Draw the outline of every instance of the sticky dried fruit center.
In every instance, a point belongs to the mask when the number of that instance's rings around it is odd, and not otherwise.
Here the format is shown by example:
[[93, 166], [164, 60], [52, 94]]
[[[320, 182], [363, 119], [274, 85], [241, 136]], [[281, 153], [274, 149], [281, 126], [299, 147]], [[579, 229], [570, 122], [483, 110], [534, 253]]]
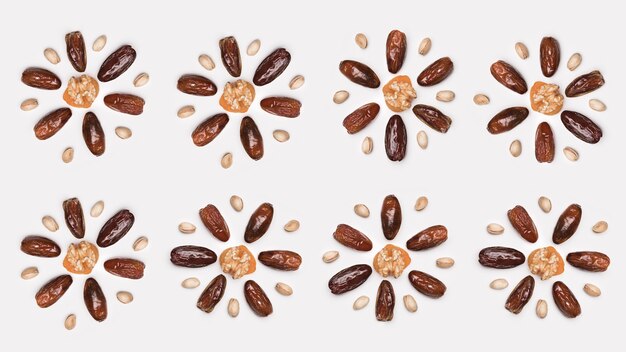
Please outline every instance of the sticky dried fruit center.
[[560, 112], [563, 106], [564, 98], [559, 90], [559, 86], [555, 84], [551, 84], [538, 81], [532, 86], [530, 94], [531, 106], [533, 110], [548, 115], [554, 115]]
[[228, 82], [225, 86], [221, 97], [219, 103], [226, 111], [231, 112], [243, 113], [247, 112], [255, 97], [255, 90], [253, 85], [245, 80], [240, 79], [234, 82]]
[[221, 253], [219, 260], [222, 270], [225, 274], [229, 274], [234, 279], [240, 278], [248, 274], [252, 274], [256, 269], [256, 261], [253, 254], [245, 246], [241, 245], [242, 246], [233, 247], [226, 249]]
[[99, 88], [98, 81], [89, 75], [84, 74], [77, 77], [71, 77], [68, 83], [68, 85], [64, 93], [63, 98], [70, 106], [80, 108], [89, 108], [98, 96]]
[[374, 256], [373, 264], [375, 271], [384, 277], [392, 276], [396, 278], [400, 276], [405, 268], [411, 263], [411, 259], [407, 252], [403, 249], [394, 245], [388, 244]]
[[540, 276], [542, 280], [546, 280], [554, 276], [562, 274], [564, 271], [564, 262], [562, 257], [554, 247], [549, 246], [544, 248], [540, 248], [532, 251], [528, 257], [528, 266], [531, 273]]
[[76, 244], [70, 244], [63, 262], [63, 266], [71, 273], [78, 274], [90, 274], [92, 270], [95, 266], [98, 260], [99, 255], [98, 248], [93, 244], [87, 241], [82, 241]]
[[401, 112], [407, 110], [412, 106], [412, 102], [417, 96], [416, 92], [412, 85], [410, 78], [407, 76], [401, 75], [403, 76], [397, 76], [390, 80], [383, 88], [384, 99], [389, 109], [395, 112]]

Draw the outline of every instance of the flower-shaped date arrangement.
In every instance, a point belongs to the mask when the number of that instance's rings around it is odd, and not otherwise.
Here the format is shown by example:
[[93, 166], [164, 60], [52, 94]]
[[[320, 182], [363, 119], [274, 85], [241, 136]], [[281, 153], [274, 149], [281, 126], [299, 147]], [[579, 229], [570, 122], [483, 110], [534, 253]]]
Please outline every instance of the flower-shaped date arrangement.
[[[284, 48], [275, 49], [260, 62], [252, 78], [251, 82], [240, 77], [242, 73], [242, 59], [236, 37], [229, 36], [220, 40], [219, 45], [221, 60], [226, 70], [235, 80], [225, 83], [219, 102], [223, 112], [218, 113], [206, 119], [197, 126], [191, 135], [193, 143], [199, 147], [205, 146], [214, 140], [224, 129], [230, 121], [228, 113], [241, 115], [240, 124], [240, 138], [243, 148], [249, 157], [254, 160], [260, 160], [264, 155], [264, 142], [263, 137], [254, 119], [246, 114], [256, 99], [256, 90], [273, 82], [288, 68], [291, 60], [291, 53]], [[187, 94], [202, 97], [210, 97], [218, 94], [218, 86], [209, 78], [196, 74], [185, 74], [180, 77], [177, 83], [178, 90]], [[290, 97], [280, 96], [269, 96], [260, 100], [260, 108], [270, 114], [287, 118], [297, 118], [300, 114], [301, 102]], [[199, 59], [201, 65], [207, 69], [211, 70], [216, 66], [208, 55], [201, 55]], [[195, 107], [188, 105], [179, 110], [179, 117], [183, 118], [189, 116], [195, 112]], [[254, 49], [248, 48], [248, 55], [255, 55], [258, 48]]]
[[[569, 253], [564, 260], [558, 251], [558, 246], [569, 240], [576, 232], [582, 219], [582, 208], [577, 204], [571, 204], [563, 212], [558, 219], [554, 228], [552, 236], [552, 241], [557, 247], [549, 246], [537, 248], [531, 251], [527, 257], [520, 251], [513, 248], [498, 246], [484, 248], [479, 252], [478, 261], [482, 266], [497, 269], [510, 269], [526, 263], [531, 274], [522, 279], [511, 292], [504, 305], [505, 309], [515, 314], [519, 314], [532, 297], [535, 284], [535, 276], [544, 281], [564, 273], [566, 268], [565, 261], [575, 268], [591, 272], [603, 272], [607, 270], [610, 264], [610, 259], [606, 254], [594, 251], [578, 251]], [[507, 215], [511, 225], [519, 235], [529, 243], [534, 244], [539, 240], [539, 233], [531, 217], [524, 207], [518, 205], [508, 211]], [[564, 282], [556, 280], [552, 284], [552, 295], [555, 304], [566, 318], [575, 318], [581, 314], [581, 307], [573, 292]], [[546, 304], [544, 300], [538, 300], [537, 315], [543, 319], [547, 313], [547, 306], [541, 307]], [[507, 285], [497, 285], [498, 279], [491, 284], [493, 289], [503, 289]], [[497, 232], [492, 234], [501, 234], [503, 229]]]
[[[375, 305], [375, 316], [378, 321], [392, 321], [394, 314], [395, 300], [395, 293], [392, 283], [387, 278], [400, 278], [405, 270], [411, 264], [411, 257], [405, 249], [389, 243], [382, 248], [373, 258], [373, 268], [368, 264], [356, 264], [339, 271], [328, 281], [328, 286], [332, 294], [339, 295], [356, 289], [368, 280], [373, 270], [383, 277], [378, 289]], [[402, 221], [402, 212], [399, 200], [393, 195], [389, 195], [384, 198], [380, 215], [382, 227], [382, 233], [387, 241], [394, 241], [400, 230]], [[445, 226], [435, 225], [420, 231], [406, 242], [406, 248], [410, 251], [423, 251], [440, 245], [448, 239], [448, 232]], [[336, 241], [349, 248], [357, 251], [368, 252], [373, 249], [373, 241], [362, 232], [346, 224], [339, 224], [336, 229], [333, 236]], [[431, 298], [441, 298], [445, 293], [447, 288], [442, 281], [422, 271], [413, 270], [408, 273], [409, 282], [419, 293]], [[408, 311], [414, 312], [417, 308], [415, 301], [409, 294], [402, 299]], [[359, 309], [363, 308], [361, 298], [355, 302], [354, 308]], [[364, 304], [369, 300], [365, 299]]]
[[[452, 124], [452, 119], [433, 106], [418, 104], [413, 106], [413, 102], [418, 96], [410, 77], [406, 75], [398, 75], [403, 66], [407, 50], [407, 39], [405, 33], [398, 30], [394, 30], [389, 33], [386, 44], [386, 52], [387, 68], [390, 74], [388, 82], [383, 86], [382, 91], [383, 98], [388, 108], [395, 114], [389, 118], [384, 137], [386, 155], [390, 161], [402, 161], [407, 153], [407, 130], [400, 113], [412, 108], [413, 113], [424, 123], [435, 131], [441, 133], [446, 133]], [[380, 78], [372, 68], [361, 62], [353, 60], [342, 60], [339, 65], [340, 72], [352, 82], [364, 87], [377, 90], [381, 84]], [[343, 120], [343, 125], [349, 134], [355, 134], [366, 128], [378, 115], [381, 108], [377, 102], [370, 102], [356, 109]], [[432, 87], [444, 81], [453, 71], [453, 61], [448, 57], [442, 57], [425, 68], [417, 77], [416, 83], [421, 87]], [[364, 153], [371, 152], [364, 147]], [[420, 146], [425, 148], [421, 141]]]
[[[560, 47], [558, 41], [551, 37], [544, 37], [540, 43], [539, 58], [541, 71], [547, 82], [535, 81], [530, 89], [529, 97], [531, 109], [546, 116], [549, 120], [551, 116], [560, 113], [561, 121], [565, 128], [584, 143], [594, 144], [599, 142], [603, 134], [601, 128], [589, 118], [581, 113], [569, 110], [562, 110], [567, 98], [575, 98], [591, 93], [603, 86], [605, 82], [601, 72], [596, 70], [577, 77], [564, 89], [565, 97], [561, 92], [558, 82], [551, 82], [550, 78], [556, 73], [561, 61]], [[490, 134], [500, 134], [511, 130], [523, 122], [529, 115], [529, 109], [525, 106], [513, 106], [505, 109], [496, 114], [488, 123], [487, 129]], [[500, 84], [514, 92], [524, 96], [528, 91], [527, 82], [517, 70], [507, 62], [500, 60], [491, 65], [490, 71], [492, 75]], [[535, 156], [537, 161], [541, 163], [551, 163], [555, 156], [555, 140], [553, 131], [549, 122], [543, 120], [537, 127], [535, 137]], [[574, 70], [580, 62], [579, 55], [575, 54], [568, 64], [570, 70]], [[576, 160], [579, 156], [577, 152], [569, 147], [565, 149], [566, 156], [572, 160]], [[527, 57], [527, 50], [523, 49], [522, 58]], [[604, 108], [595, 108], [600, 112]]]
[[[90, 276], [85, 280], [83, 290], [84, 302], [89, 313], [96, 321], [101, 322], [105, 320], [108, 314], [107, 301], [103, 290], [97, 280], [89, 275], [100, 262], [101, 251], [119, 242], [131, 229], [135, 220], [133, 213], [126, 209], [120, 210], [107, 220], [98, 233], [95, 244], [85, 238], [87, 227], [81, 203], [76, 197], [63, 201], [64, 218], [69, 231], [76, 241], [69, 244], [62, 263], [65, 273], [54, 278], [43, 285], [35, 295], [36, 304], [42, 308], [48, 308], [61, 299], [71, 286], [76, 278]], [[63, 253], [60, 245], [51, 238], [38, 235], [29, 235], [21, 241], [21, 251], [28, 255], [46, 258], [58, 258]], [[136, 280], [141, 279], [144, 275], [145, 264], [139, 260], [123, 257], [115, 257], [105, 260], [103, 266], [105, 270], [111, 274], [121, 278]], [[52, 217], [47, 216], [42, 219], [44, 224], [48, 230], [55, 232], [60, 228]], [[31, 267], [23, 271], [22, 278], [29, 279], [39, 273], [39, 269]], [[133, 296], [127, 291], [119, 291], [117, 297], [124, 303], [129, 303]], [[71, 329], [74, 325], [68, 326], [66, 320], [66, 328]], [[60, 268], [51, 267], [54, 272]], [[75, 314], [71, 316], [75, 324]], [[55, 265], [61, 264], [57, 259]]]
[[[68, 33], [65, 37], [67, 57], [77, 75], [69, 78], [66, 83], [62, 98], [67, 106], [58, 108], [48, 113], [35, 124], [34, 131], [36, 138], [40, 140], [45, 140], [57, 134], [65, 125], [76, 111], [85, 111], [82, 124], [82, 133], [85, 144], [91, 153], [96, 156], [101, 156], [105, 151], [106, 144], [105, 133], [99, 118], [90, 108], [98, 100], [101, 84], [115, 80], [128, 70], [135, 61], [137, 54], [132, 45], [123, 45], [109, 55], [101, 65], [95, 77], [87, 73], [88, 53], [83, 36], [79, 31]], [[63, 82], [59, 76], [47, 69], [38, 67], [31, 67], [24, 70], [21, 77], [21, 81], [28, 86], [44, 90], [60, 90], [63, 86]], [[109, 93], [103, 99], [104, 104], [111, 109], [122, 114], [140, 115], [143, 111], [145, 101], [139, 96], [123, 93]], [[49, 48], [44, 52], [47, 59], [53, 64], [58, 64], [61, 60], [57, 53], [53, 49]], [[106, 42], [106, 37], [101, 36], [94, 42], [93, 51], [101, 51]], [[38, 105], [36, 99], [29, 99], [22, 104], [22, 110], [30, 110]], [[135, 80], [135, 86], [140, 86], [146, 83], [148, 76], [144, 73]], [[117, 127], [116, 132], [122, 138], [127, 138], [130, 133], [118, 132], [120, 128], [129, 131], [126, 127]], [[72, 151], [63, 157], [65, 162], [71, 161], [73, 154], [73, 149], [67, 149]]]
[[[226, 291], [228, 274], [234, 280], [253, 274], [257, 268], [257, 260], [267, 267], [281, 271], [297, 271], [302, 263], [302, 258], [298, 253], [287, 250], [271, 250], [261, 251], [256, 258], [246, 245], [241, 244], [236, 246], [224, 248], [219, 256], [209, 248], [193, 245], [185, 245], [174, 248], [170, 254], [170, 260], [174, 265], [187, 268], [203, 268], [219, 261], [219, 265], [223, 273], [216, 276], [209, 282], [199, 297], [196, 304], [197, 308], [206, 313], [211, 313], [222, 299]], [[265, 236], [271, 226], [274, 214], [274, 207], [269, 203], [262, 203], [251, 215], [245, 230], [243, 238], [246, 244], [253, 244]], [[267, 317], [273, 313], [273, 305], [267, 294], [256, 281], [249, 279], [244, 284], [244, 297], [251, 310], [259, 317]], [[209, 204], [198, 211], [200, 219], [208, 231], [218, 240], [224, 243], [228, 242], [230, 238], [230, 229], [221, 213], [216, 206]], [[228, 304], [228, 312], [231, 317], [236, 317], [239, 313], [239, 302], [233, 297]], [[276, 289], [280, 294], [289, 295], [293, 292], [287, 284], [277, 283]], [[183, 287], [190, 288], [195, 288], [200, 282], [195, 278], [190, 278], [183, 281]], [[187, 284], [195, 280], [196, 284]]]

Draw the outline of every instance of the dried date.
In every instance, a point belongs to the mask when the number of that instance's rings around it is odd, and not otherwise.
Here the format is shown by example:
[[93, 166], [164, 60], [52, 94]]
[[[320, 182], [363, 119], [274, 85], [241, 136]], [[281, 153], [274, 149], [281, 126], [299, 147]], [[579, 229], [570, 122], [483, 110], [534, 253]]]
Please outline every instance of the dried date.
[[253, 83], [258, 86], [263, 86], [270, 83], [283, 73], [290, 63], [291, 57], [290, 53], [285, 48], [279, 48], [268, 55], [259, 65], [253, 77]]
[[524, 263], [526, 259], [523, 253], [512, 248], [495, 246], [493, 247], [487, 247], [480, 251], [479, 256], [479, 263], [486, 267], [500, 269], [507, 269], [519, 266]]
[[101, 322], [107, 318], [108, 311], [106, 298], [100, 286], [96, 280], [92, 278], [88, 278], [85, 282], [83, 296], [84, 294], [84, 301], [88, 311], [95, 321]]
[[208, 118], [197, 126], [196, 128], [192, 133], [192, 139], [194, 144], [199, 147], [206, 145], [215, 139], [222, 131], [225, 127], [229, 121], [228, 115], [224, 113], [219, 113]]
[[87, 62], [87, 58], [85, 44], [84, 39], [80, 31], [75, 31], [66, 34], [65, 38], [67, 55], [70, 62], [74, 69], [79, 72], [83, 72], [86, 70]]
[[216, 94], [218, 89], [214, 82], [207, 78], [199, 75], [187, 74], [180, 77], [177, 83], [177, 89], [182, 92], [187, 94], [199, 96], [212, 96]]
[[201, 220], [204, 225], [214, 237], [223, 242], [227, 242], [230, 237], [230, 232], [228, 226], [220, 212], [213, 204], [209, 204], [205, 207], [199, 210], [199, 215]]
[[535, 141], [535, 152], [536, 160], [541, 163], [545, 162], [550, 163], [554, 160], [555, 152], [555, 145], [554, 138], [552, 130], [550, 126], [547, 122], [543, 122], [538, 125], [536, 132]]
[[101, 82], [108, 82], [114, 80], [127, 71], [134, 62], [136, 58], [136, 52], [132, 46], [128, 45], [123, 45], [107, 57], [101, 66], [97, 76]]
[[256, 241], [262, 237], [268, 230], [271, 224], [273, 218], [274, 210], [272, 204], [268, 203], [263, 203], [254, 211], [249, 220], [245, 230], [244, 236], [244, 240], [248, 243], [252, 243]]
[[21, 251], [29, 255], [33, 256], [49, 258], [56, 257], [60, 256], [61, 250], [58, 244], [52, 240], [42, 236], [31, 235], [24, 238], [21, 243]]
[[453, 63], [449, 57], [442, 57], [434, 62], [423, 70], [418, 77], [417, 80], [418, 85], [427, 87], [435, 85], [441, 82], [449, 76], [452, 72], [454, 67]]
[[128, 209], [123, 209], [118, 212], [109, 219], [102, 227], [97, 238], [97, 244], [101, 247], [108, 247], [116, 243], [128, 233], [134, 224], [134, 216]]
[[346, 117], [343, 121], [343, 125], [346, 129], [349, 134], [354, 134], [362, 130], [374, 120], [377, 116], [380, 110], [379, 104], [375, 103], [369, 103], [360, 107]]
[[298, 270], [302, 262], [302, 257], [297, 253], [292, 251], [284, 250], [271, 250], [269, 251], [264, 251], [259, 253], [258, 258], [260, 262], [269, 267], [280, 270], [287, 271], [293, 271]]
[[373, 247], [373, 243], [366, 235], [352, 227], [348, 225], [344, 224], [339, 224], [332, 236], [340, 243], [345, 246], [359, 251], [370, 251]]
[[260, 105], [263, 110], [271, 114], [283, 117], [291, 118], [295, 118], [300, 115], [300, 111], [302, 104], [297, 100], [292, 98], [284, 97], [268, 97], [261, 100]]
[[64, 201], [63, 206], [65, 222], [73, 236], [80, 239], [84, 237], [85, 233], [85, 223], [83, 211], [82, 206], [78, 198], [72, 198]]
[[263, 139], [261, 134], [256, 124], [252, 118], [247, 116], [242, 119], [240, 127], [240, 139], [243, 147], [247, 154], [254, 160], [259, 160], [263, 157], [264, 153]]
[[577, 112], [565, 110], [561, 114], [561, 121], [566, 128], [575, 136], [586, 143], [594, 144], [599, 142], [603, 135], [601, 128], [590, 119], [584, 115]]
[[487, 129], [491, 134], [498, 134], [509, 131], [513, 129], [521, 123], [527, 118], [529, 114], [529, 110], [524, 107], [511, 107], [503, 110], [497, 114], [490, 120], [488, 124]]
[[37, 305], [42, 308], [46, 308], [51, 306], [59, 300], [67, 291], [73, 282], [72, 275], [62, 275], [53, 279], [48, 282], [36, 293], [35, 297]]
[[412, 110], [417, 117], [423, 122], [430, 127], [436, 131], [442, 133], [446, 133], [450, 127], [452, 123], [452, 119], [441, 112], [441, 111], [431, 106], [420, 104], [414, 106]]
[[399, 161], [403, 160], [406, 154], [407, 146], [407, 133], [405, 125], [400, 115], [393, 115], [389, 120], [386, 127], [385, 138], [385, 149], [388, 159], [392, 161]]
[[203, 291], [199, 297], [196, 304], [197, 308], [206, 313], [211, 313], [223, 297], [226, 290], [227, 282], [226, 277], [222, 274], [215, 277], [207, 286]]
[[577, 229], [581, 220], [582, 214], [582, 208], [577, 204], [570, 204], [564, 211], [560, 216], [555, 226], [553, 233], [552, 239], [555, 244], [561, 244], [563, 243], [573, 236]]
[[566, 87], [565, 92], [566, 97], [576, 97], [584, 95], [594, 91], [602, 87], [605, 83], [604, 79], [601, 73], [597, 70], [580, 76], [576, 78]]
[[260, 286], [256, 282], [252, 280], [248, 280], [244, 285], [244, 295], [246, 300], [252, 311], [256, 314], [261, 317], [266, 317], [273, 313], [273, 307], [271, 302], [266, 294]]
[[131, 115], [138, 115], [142, 114], [145, 103], [144, 99], [135, 95], [129, 94], [113, 93], [115, 94], [110, 94], [104, 97], [104, 102], [106, 106], [115, 111]]
[[372, 273], [372, 268], [366, 264], [357, 264], [344, 269], [335, 274], [329, 281], [328, 286], [331, 292], [336, 295], [345, 293], [355, 289], [362, 285], [369, 277]]
[[401, 226], [402, 220], [402, 213], [400, 203], [395, 195], [389, 195], [384, 198], [380, 214], [383, 233], [386, 239], [391, 240], [395, 238], [398, 233]]
[[386, 56], [388, 71], [394, 74], [398, 72], [402, 67], [405, 59], [407, 47], [407, 42], [405, 33], [398, 30], [394, 30], [389, 33], [387, 38], [386, 47]]
[[569, 264], [580, 269], [593, 272], [603, 272], [607, 270], [610, 264], [610, 258], [605, 254], [600, 252], [588, 251], [583, 251], [579, 252], [573, 252], [568, 254], [566, 258]]
[[558, 68], [560, 61], [560, 47], [558, 42], [555, 38], [551, 37], [544, 37], [540, 44], [540, 64], [542, 72], [545, 77], [552, 77], [556, 72]]
[[380, 79], [372, 69], [368, 66], [360, 62], [352, 60], [345, 60], [340, 63], [339, 68], [341, 73], [347, 78], [351, 81], [362, 86], [370, 88], [378, 88], [380, 85]]
[[440, 245], [446, 241], [448, 237], [448, 233], [446, 227], [442, 225], [436, 225], [427, 228], [421, 231], [415, 235], [407, 241], [406, 245], [409, 250], [418, 251], [427, 249], [435, 247]]
[[212, 264], [217, 261], [217, 254], [208, 248], [191, 245], [177, 246], [170, 252], [170, 261], [175, 265], [190, 268], [195, 268], [204, 267]]
[[520, 281], [516, 287], [512, 291], [508, 297], [505, 304], [505, 309], [509, 310], [512, 314], [519, 314], [527, 303], [529, 302], [532, 296], [534, 290], [535, 282], [534, 278], [530, 274]]
[[47, 90], [55, 90], [61, 88], [61, 81], [59, 77], [51, 71], [41, 68], [28, 68], [24, 70], [21, 77], [21, 81], [28, 86], [35, 88]]
[[411, 284], [417, 291], [429, 297], [434, 298], [438, 298], [442, 297], [445, 293], [447, 289], [444, 283], [438, 279], [430, 275], [420, 271], [414, 270], [409, 273], [408, 277]]
[[500, 83], [507, 88], [519, 94], [523, 94], [527, 92], [528, 88], [526, 82], [519, 72], [516, 70], [509, 64], [501, 60], [500, 60], [491, 65], [490, 71], [493, 77]]
[[108, 260], [104, 262], [104, 267], [106, 271], [112, 274], [123, 278], [134, 279], [140, 279], [144, 276], [145, 264], [138, 260], [126, 258], [114, 258]]
[[105, 140], [105, 136], [104, 131], [97, 116], [92, 112], [87, 112], [84, 117], [83, 121], [82, 130], [83, 138], [87, 147], [93, 155], [98, 156], [102, 155], [105, 151], [106, 145]]
[[395, 303], [395, 295], [393, 287], [391, 283], [387, 280], [382, 280], [379, 286], [377, 293], [375, 311], [377, 321], [390, 321], [393, 319]]
[[518, 205], [511, 209], [507, 212], [507, 216], [511, 224], [518, 233], [526, 240], [531, 243], [535, 243], [538, 239], [538, 232], [534, 223], [532, 219], [524, 207]]
[[65, 125], [72, 115], [72, 110], [68, 108], [60, 108], [49, 113], [39, 120], [34, 127], [35, 137], [40, 140], [45, 140], [55, 135]]
[[224, 38], [219, 41], [219, 45], [221, 54], [221, 58], [224, 65], [229, 74], [234, 77], [240, 77], [242, 68], [241, 58], [238, 44], [236, 40], [233, 36], [229, 36]]
[[561, 281], [558, 281], [553, 284], [552, 291], [553, 298], [556, 305], [562, 313], [562, 314], [568, 318], [574, 318], [581, 314], [581, 309], [580, 305], [575, 296], [569, 288]]

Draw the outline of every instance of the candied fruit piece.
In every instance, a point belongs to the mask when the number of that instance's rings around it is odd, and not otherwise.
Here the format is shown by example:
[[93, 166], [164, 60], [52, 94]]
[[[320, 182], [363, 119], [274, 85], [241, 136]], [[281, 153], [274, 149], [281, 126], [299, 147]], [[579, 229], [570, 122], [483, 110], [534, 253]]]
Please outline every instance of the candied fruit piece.
[[387, 277], [391, 275], [396, 278], [400, 276], [405, 268], [411, 263], [411, 259], [408, 253], [403, 249], [392, 244], [388, 244], [380, 251], [375, 256], [373, 262], [374, 270], [384, 277]]
[[230, 274], [234, 280], [249, 274], [255, 273], [256, 267], [256, 261], [253, 254], [249, 251], [247, 247], [242, 245], [225, 249], [221, 254], [219, 258], [220, 266], [225, 274]]

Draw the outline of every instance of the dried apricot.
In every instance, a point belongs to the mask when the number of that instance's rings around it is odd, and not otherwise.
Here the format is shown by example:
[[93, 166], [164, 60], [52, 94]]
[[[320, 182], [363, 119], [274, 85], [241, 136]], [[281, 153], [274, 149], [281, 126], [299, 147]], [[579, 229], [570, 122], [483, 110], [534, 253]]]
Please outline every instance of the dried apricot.
[[411, 108], [412, 102], [417, 96], [416, 92], [412, 85], [411, 80], [408, 76], [400, 75], [402, 76], [397, 76], [390, 80], [383, 88], [384, 99], [388, 107], [395, 112], [401, 112]]
[[533, 84], [530, 92], [531, 108], [536, 111], [548, 115], [554, 115], [560, 112], [563, 106], [564, 98], [559, 90], [559, 86], [555, 84], [551, 84], [538, 81]]
[[408, 253], [403, 249], [388, 243], [380, 252], [375, 255], [373, 262], [374, 270], [384, 277], [391, 275], [396, 278], [400, 276], [405, 268], [409, 266], [411, 259]]
[[63, 95], [63, 98], [70, 106], [80, 108], [89, 108], [97, 97], [99, 90], [99, 86], [98, 81], [88, 75], [84, 74], [78, 77], [71, 77], [68, 83], [68, 85]]
[[550, 246], [544, 248], [540, 248], [532, 251], [528, 257], [528, 265], [531, 273], [540, 276], [542, 280], [546, 280], [554, 276], [562, 274], [564, 271], [564, 260], [555, 248]]
[[228, 112], [244, 113], [247, 112], [255, 97], [255, 90], [252, 84], [244, 80], [240, 79], [234, 82], [230, 82], [226, 83], [223, 93], [219, 101], [220, 105]]
[[219, 258], [220, 266], [225, 274], [230, 274], [234, 280], [249, 274], [255, 273], [256, 267], [256, 261], [254, 255], [249, 251], [247, 247], [242, 245], [225, 249], [221, 254]]
[[87, 241], [82, 241], [77, 244], [70, 244], [66, 255], [63, 262], [63, 266], [70, 272], [76, 274], [90, 274], [92, 270], [95, 266], [98, 260], [99, 255], [98, 248], [93, 244]]

